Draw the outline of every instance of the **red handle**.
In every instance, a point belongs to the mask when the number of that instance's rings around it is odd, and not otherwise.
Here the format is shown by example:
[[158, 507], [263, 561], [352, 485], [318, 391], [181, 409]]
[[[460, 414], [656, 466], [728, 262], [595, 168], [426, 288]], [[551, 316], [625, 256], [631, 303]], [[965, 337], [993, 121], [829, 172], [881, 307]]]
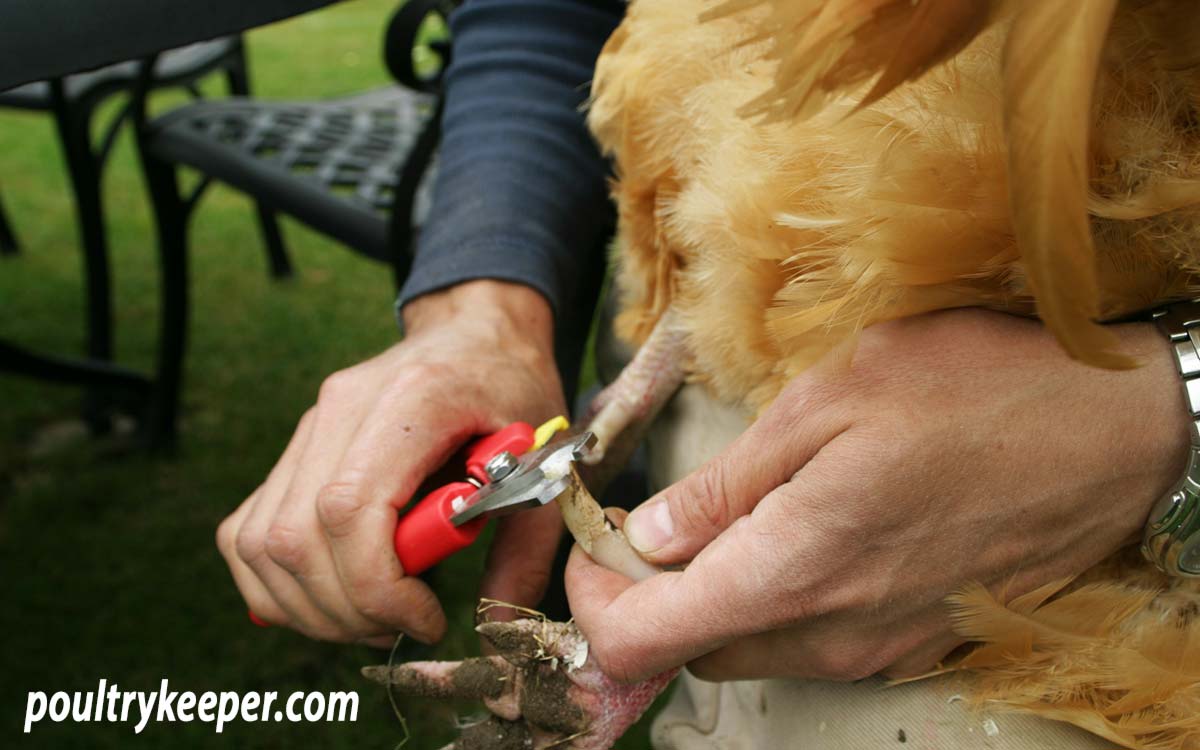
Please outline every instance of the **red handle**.
[[[418, 575], [452, 554], [470, 545], [481, 533], [487, 521], [486, 516], [457, 527], [450, 520], [455, 511], [455, 500], [468, 496], [477, 488], [468, 482], [456, 482], [444, 486], [429, 494], [401, 518], [394, 533], [394, 548], [405, 575]], [[271, 627], [251, 610], [249, 614], [251, 622], [261, 627]]]
[[[417, 575], [474, 542], [486, 524], [486, 516], [457, 527], [450, 520], [461, 507], [455, 507], [455, 499], [468, 497], [476, 490], [475, 486], [466, 482], [455, 482], [440, 488], [429, 494], [399, 520], [394, 537], [395, 550], [406, 575]], [[506, 450], [520, 456], [534, 444], [534, 427], [522, 422], [516, 422], [495, 433], [479, 439], [468, 447], [466, 465], [468, 475], [481, 482], [487, 483], [486, 465], [493, 457]]]
[[516, 456], [520, 456], [529, 450], [535, 442], [535, 429], [525, 422], [515, 422], [498, 431], [479, 439], [468, 447], [466, 460], [467, 474], [478, 481], [485, 483], [489, 481], [485, 467], [490, 460], [502, 452], [507, 451]]
[[[429, 494], [400, 519], [394, 535], [394, 547], [405, 575], [418, 575], [449, 556], [473, 543], [488, 521], [485, 516], [457, 527], [450, 520], [457, 510], [453, 507], [455, 499], [468, 496], [476, 490], [475, 486], [466, 482], [455, 482], [442, 487]], [[535, 441], [535, 429], [525, 422], [515, 422], [497, 432], [479, 439], [468, 447], [466, 465], [468, 475], [481, 482], [487, 483], [486, 465], [493, 457], [506, 450], [519, 457], [531, 448]], [[250, 611], [249, 615], [252, 622], [265, 628], [270, 625]]]
[[468, 497], [476, 489], [472, 484], [465, 482], [455, 482], [442, 487], [428, 495], [400, 519], [394, 535], [394, 547], [406, 575], [417, 575], [454, 553], [470, 545], [481, 533], [487, 519], [483, 517], [457, 527], [450, 521], [456, 510], [455, 499]]

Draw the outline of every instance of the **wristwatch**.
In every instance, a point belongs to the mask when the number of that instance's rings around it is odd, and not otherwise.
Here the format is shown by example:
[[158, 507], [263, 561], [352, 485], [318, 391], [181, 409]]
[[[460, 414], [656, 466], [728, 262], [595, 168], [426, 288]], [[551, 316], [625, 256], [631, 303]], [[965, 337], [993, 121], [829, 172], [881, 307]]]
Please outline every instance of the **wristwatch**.
[[1190, 452], [1186, 473], [1154, 506], [1146, 526], [1141, 549], [1145, 557], [1166, 574], [1179, 577], [1200, 577], [1200, 300], [1191, 300], [1170, 305], [1151, 314], [1153, 319], [1172, 345], [1178, 370], [1182, 380], [1185, 399], [1191, 416]]

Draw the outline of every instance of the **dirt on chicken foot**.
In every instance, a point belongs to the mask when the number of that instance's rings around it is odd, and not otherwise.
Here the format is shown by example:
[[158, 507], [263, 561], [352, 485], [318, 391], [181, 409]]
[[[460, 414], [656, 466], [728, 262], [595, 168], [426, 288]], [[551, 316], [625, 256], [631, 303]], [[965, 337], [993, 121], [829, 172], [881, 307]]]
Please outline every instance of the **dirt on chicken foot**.
[[486, 639], [504, 659], [518, 667], [526, 667], [537, 662], [540, 654], [545, 654], [544, 643], [539, 641], [536, 631], [528, 629], [510, 627], [507, 622], [483, 622], [476, 627], [476, 631]]
[[464, 728], [454, 747], [460, 750], [508, 750], [519, 747], [535, 750], [602, 750], [609, 747], [640, 715], [673, 677], [673, 672], [636, 685], [616, 683], [602, 673], [589, 655], [587, 644], [573, 623], [560, 623], [530, 618], [509, 622], [487, 622], [476, 628], [501, 653], [497, 656], [469, 659], [462, 662], [415, 662], [394, 667], [367, 667], [363, 675], [405, 694], [434, 699], [463, 698], [481, 700], [494, 716]]
[[531, 750], [534, 746], [534, 739], [527, 724], [520, 721], [509, 721], [493, 716], [475, 724], [469, 725], [463, 728], [459, 737], [451, 747], [455, 750]]
[[521, 715], [531, 724], [549, 731], [571, 736], [586, 732], [591, 725], [586, 712], [572, 701], [570, 693], [573, 684], [568, 676], [555, 667], [543, 664], [530, 666], [525, 677], [525, 687], [520, 698]]

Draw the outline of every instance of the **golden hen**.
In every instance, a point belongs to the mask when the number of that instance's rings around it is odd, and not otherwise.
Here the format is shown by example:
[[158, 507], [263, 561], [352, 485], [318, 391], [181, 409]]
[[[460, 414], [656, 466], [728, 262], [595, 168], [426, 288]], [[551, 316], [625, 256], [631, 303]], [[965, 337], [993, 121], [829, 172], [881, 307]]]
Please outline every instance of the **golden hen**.
[[[1102, 367], [1133, 366], [1100, 323], [1200, 291], [1200, 6], [1191, 0], [635, 0], [599, 62], [588, 120], [617, 167], [614, 193], [619, 206], [618, 279], [625, 306], [617, 327], [638, 343], [668, 314], [686, 352], [688, 371], [726, 401], [762, 410], [797, 373], [871, 324], [939, 309], [974, 306], [1040, 317], [1071, 356]], [[1002, 605], [981, 588], [957, 596], [959, 630], [980, 645], [956, 665], [970, 674], [975, 697], [1070, 722], [1127, 747], [1200, 748], [1200, 584], [1162, 576], [1126, 550], [1066, 587], [1050, 586]]]

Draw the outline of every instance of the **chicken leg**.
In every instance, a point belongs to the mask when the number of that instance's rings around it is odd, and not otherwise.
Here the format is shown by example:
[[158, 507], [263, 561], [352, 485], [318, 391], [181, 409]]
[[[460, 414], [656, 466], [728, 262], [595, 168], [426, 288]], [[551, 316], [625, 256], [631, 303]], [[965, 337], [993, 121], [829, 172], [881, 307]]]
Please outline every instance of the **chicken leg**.
[[683, 382], [686, 347], [685, 335], [672, 310], [668, 309], [661, 317], [645, 342], [615, 380], [595, 397], [589, 408], [588, 429], [596, 435], [597, 442], [584, 461], [592, 466], [606, 459], [618, 437], [622, 437], [624, 442], [635, 442], [641, 431], [635, 428], [646, 428]]

